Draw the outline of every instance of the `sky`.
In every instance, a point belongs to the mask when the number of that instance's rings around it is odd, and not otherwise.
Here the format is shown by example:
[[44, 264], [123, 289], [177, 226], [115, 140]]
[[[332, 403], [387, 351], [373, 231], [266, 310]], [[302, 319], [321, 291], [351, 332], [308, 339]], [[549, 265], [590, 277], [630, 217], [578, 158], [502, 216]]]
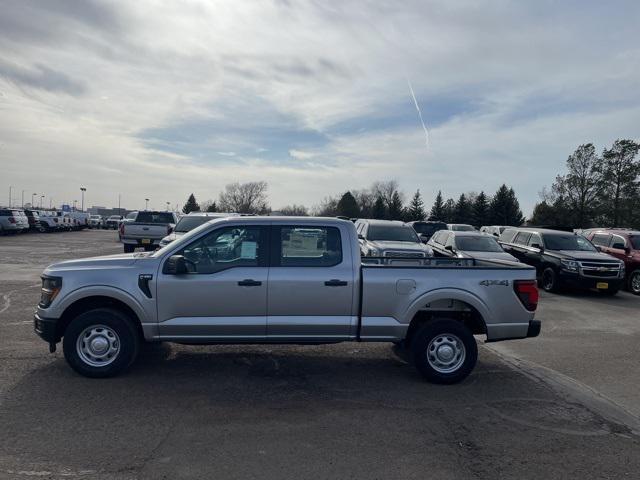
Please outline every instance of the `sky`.
[[514, 187], [525, 214], [530, 214], [542, 188], [563, 172], [567, 156], [580, 144], [592, 142], [600, 151], [618, 138], [638, 139], [640, 122], [640, 2], [564, 1], [365, 1], [148, 1], [0, 0], [0, 204], [7, 204], [11, 185], [14, 203], [29, 202], [34, 192], [56, 205], [80, 199], [80, 186], [86, 187], [85, 205], [117, 206], [119, 194], [123, 208], [143, 208], [148, 197], [150, 209], [183, 203], [192, 191], [199, 201], [215, 199], [227, 183], [267, 180], [270, 203], [274, 209], [291, 204], [317, 205], [324, 197], [367, 187], [374, 181], [396, 179], [408, 197], [419, 188], [428, 207], [440, 189], [447, 198], [469, 191], [493, 193], [503, 182]]

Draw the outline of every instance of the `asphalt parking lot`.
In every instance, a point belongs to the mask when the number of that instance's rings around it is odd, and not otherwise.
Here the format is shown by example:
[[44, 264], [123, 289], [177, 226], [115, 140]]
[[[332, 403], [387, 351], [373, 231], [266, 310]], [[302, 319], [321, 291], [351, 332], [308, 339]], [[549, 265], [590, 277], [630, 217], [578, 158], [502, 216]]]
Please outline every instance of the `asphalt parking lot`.
[[61, 350], [52, 355], [32, 330], [32, 314], [39, 297], [39, 274], [46, 265], [63, 259], [122, 252], [114, 231], [84, 231], [53, 234], [30, 234], [0, 238], [0, 478], [176, 479], [227, 478], [402, 478], [464, 479], [469, 478], [637, 478], [640, 471], [640, 372], [640, 298], [624, 293], [609, 299], [594, 294], [542, 295], [538, 316], [544, 323], [540, 338], [482, 346], [476, 371], [458, 386], [435, 386], [422, 381], [412, 367], [396, 357], [388, 344], [347, 343], [329, 346], [216, 346], [200, 347], [163, 345], [145, 348], [137, 364], [125, 376], [96, 381], [78, 376], [66, 366]]

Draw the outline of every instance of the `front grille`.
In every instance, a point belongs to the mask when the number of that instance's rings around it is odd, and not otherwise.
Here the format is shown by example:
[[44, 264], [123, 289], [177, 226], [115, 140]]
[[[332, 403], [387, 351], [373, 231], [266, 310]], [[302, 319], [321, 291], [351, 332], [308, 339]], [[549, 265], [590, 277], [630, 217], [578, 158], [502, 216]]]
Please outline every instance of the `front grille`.
[[619, 276], [620, 272], [620, 263], [616, 262], [602, 262], [584, 261], [578, 263], [580, 267], [580, 272], [583, 276], [599, 278], [615, 278]]
[[425, 253], [421, 252], [398, 251], [385, 251], [383, 254], [384, 257], [399, 258], [424, 258], [426, 257]]

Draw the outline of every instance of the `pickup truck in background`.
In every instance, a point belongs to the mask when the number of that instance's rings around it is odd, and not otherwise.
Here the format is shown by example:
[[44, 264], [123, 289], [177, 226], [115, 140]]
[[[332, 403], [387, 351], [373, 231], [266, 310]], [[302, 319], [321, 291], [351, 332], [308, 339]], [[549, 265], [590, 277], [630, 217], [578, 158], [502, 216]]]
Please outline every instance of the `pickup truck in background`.
[[65, 358], [73, 369], [88, 377], [111, 377], [126, 369], [136, 358], [140, 341], [191, 344], [241, 344], [245, 343], [316, 344], [344, 342], [392, 342], [406, 350], [412, 363], [427, 380], [437, 383], [454, 383], [466, 378], [477, 362], [477, 346], [474, 335], [483, 335], [488, 342], [538, 336], [541, 323], [533, 318], [538, 299], [534, 268], [516, 263], [467, 259], [427, 259], [431, 264], [418, 267], [362, 264], [355, 224], [335, 218], [285, 217], [228, 217], [208, 222], [153, 253], [122, 254], [61, 262], [50, 266], [43, 272], [41, 298], [34, 317], [34, 329], [54, 350], [62, 338]]
[[133, 252], [136, 248], [141, 247], [148, 251], [156, 249], [160, 244], [161, 240], [172, 232], [177, 222], [176, 216], [173, 212], [163, 211], [139, 211], [136, 215], [133, 221], [121, 223], [119, 229], [120, 239], [124, 246], [124, 252], [127, 253]]

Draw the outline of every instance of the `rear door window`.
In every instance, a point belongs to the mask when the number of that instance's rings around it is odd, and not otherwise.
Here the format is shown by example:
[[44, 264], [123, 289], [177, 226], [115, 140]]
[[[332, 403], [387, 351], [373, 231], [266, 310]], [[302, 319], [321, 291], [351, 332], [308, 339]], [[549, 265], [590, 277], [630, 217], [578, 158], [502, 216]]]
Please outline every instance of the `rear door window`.
[[342, 263], [342, 248], [340, 230], [335, 227], [293, 226], [274, 227], [275, 236], [277, 240], [277, 251], [274, 266], [289, 267], [330, 267]]
[[542, 246], [542, 240], [539, 234], [535, 233], [532, 233], [527, 245], [532, 247], [535, 245], [539, 247]]
[[623, 250], [625, 248], [626, 244], [625, 239], [622, 237], [618, 235], [612, 235], [610, 246], [610, 248], [615, 249]]

